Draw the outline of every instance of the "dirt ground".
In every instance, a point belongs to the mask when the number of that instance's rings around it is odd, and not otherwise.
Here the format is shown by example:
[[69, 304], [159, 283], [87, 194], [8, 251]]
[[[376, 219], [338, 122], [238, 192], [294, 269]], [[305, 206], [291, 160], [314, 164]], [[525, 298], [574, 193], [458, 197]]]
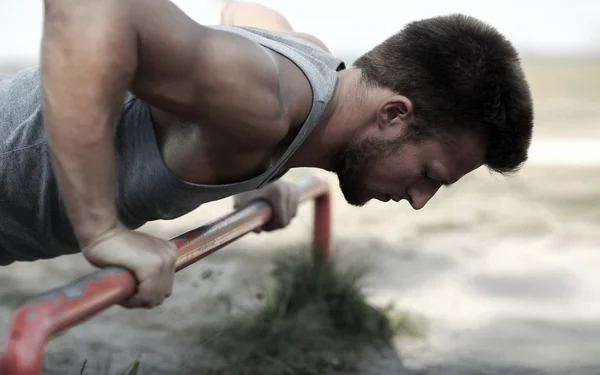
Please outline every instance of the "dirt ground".
[[[600, 238], [600, 165], [586, 165], [576, 160], [561, 164], [547, 161], [564, 159], [550, 148], [550, 153], [538, 155], [515, 177], [501, 177], [480, 169], [453, 187], [442, 191], [421, 211], [412, 211], [406, 203], [394, 204], [373, 203], [361, 209], [348, 206], [338, 192], [335, 176], [331, 176], [334, 205], [333, 225], [337, 252], [342, 261], [360, 261], [372, 266], [364, 287], [374, 305], [393, 302], [397, 309], [427, 316], [430, 327], [425, 338], [397, 338], [396, 353], [366, 358], [361, 374], [449, 374], [588, 375], [600, 373], [600, 261], [598, 245]], [[274, 253], [287, 246], [310, 241], [312, 205], [304, 205], [294, 223], [285, 230], [269, 234], [247, 236], [178, 274], [173, 296], [160, 308], [148, 311], [113, 308], [59, 336], [49, 344], [46, 360], [47, 374], [78, 374], [81, 362], [88, 358], [86, 374], [113, 374], [142, 353], [143, 373], [182, 374], [181, 365], [214, 360], [195, 335], [201, 325], [210, 325], [226, 317], [243, 314], [255, 307]], [[565, 141], [576, 150], [579, 141], [600, 140], [600, 63], [530, 62], [527, 67], [536, 99], [536, 144], [541, 147], [548, 141]], [[92, 270], [78, 255], [48, 261], [10, 266], [0, 271], [0, 333], [5, 331], [15, 306], [29, 296], [65, 283]], [[142, 230], [167, 238], [231, 210], [230, 199], [209, 204], [177, 221], [149, 223]]]

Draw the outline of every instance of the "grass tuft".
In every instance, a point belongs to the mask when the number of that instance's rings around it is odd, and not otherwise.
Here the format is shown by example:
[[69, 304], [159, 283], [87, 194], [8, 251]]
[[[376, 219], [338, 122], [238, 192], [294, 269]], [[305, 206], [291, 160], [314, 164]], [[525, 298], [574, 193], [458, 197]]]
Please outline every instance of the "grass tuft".
[[[129, 365], [124, 369], [116, 373], [118, 374], [115, 375], [138, 375], [138, 373], [141, 363], [140, 357], [138, 357], [134, 362]], [[85, 375], [85, 368], [87, 363], [87, 359], [84, 361], [80, 370], [80, 375]]]
[[275, 259], [273, 287], [260, 310], [229, 322], [206, 333], [213, 339], [205, 345], [225, 358], [227, 364], [203, 374], [260, 375], [282, 374], [297, 375], [321, 374], [338, 371], [346, 371], [355, 369], [361, 357], [361, 352], [366, 349], [393, 349], [393, 338], [398, 334], [421, 336], [425, 331], [424, 321], [418, 321], [406, 313], [395, 313], [393, 305], [378, 308], [369, 304], [361, 290], [360, 282], [368, 270], [363, 265], [351, 266], [344, 269], [337, 266], [335, 261], [325, 261], [318, 257], [313, 257], [305, 248], [298, 251], [286, 252]]

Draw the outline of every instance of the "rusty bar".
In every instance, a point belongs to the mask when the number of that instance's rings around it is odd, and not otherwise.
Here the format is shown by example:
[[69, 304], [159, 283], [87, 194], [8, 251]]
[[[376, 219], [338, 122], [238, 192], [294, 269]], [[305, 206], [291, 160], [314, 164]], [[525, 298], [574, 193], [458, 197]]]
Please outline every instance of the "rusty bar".
[[331, 198], [329, 192], [328, 192], [319, 196], [315, 199], [313, 231], [314, 245], [314, 250], [318, 252], [323, 258], [327, 260], [331, 259], [332, 254], [331, 231]]
[[[14, 315], [6, 337], [0, 370], [1, 375], [41, 375], [43, 356], [47, 342], [57, 333], [84, 321], [113, 305], [122, 302], [135, 292], [136, 281], [132, 272], [123, 268], [115, 267], [107, 267], [78, 279], [67, 285], [45, 293], [23, 304]], [[262, 201], [257, 201], [246, 207], [228, 214], [202, 226], [171, 239], [178, 249], [177, 272], [268, 222], [273, 214], [270, 206]], [[329, 255], [330, 241], [330, 210], [329, 187], [325, 177], [310, 175], [297, 181], [301, 202], [315, 199], [314, 241], [325, 253]]]

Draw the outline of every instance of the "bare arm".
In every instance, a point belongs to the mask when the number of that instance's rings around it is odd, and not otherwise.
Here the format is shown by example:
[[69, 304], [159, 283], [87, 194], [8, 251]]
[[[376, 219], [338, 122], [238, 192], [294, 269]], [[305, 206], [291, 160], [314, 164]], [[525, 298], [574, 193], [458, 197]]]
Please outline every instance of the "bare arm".
[[[42, 104], [44, 120], [53, 166], [67, 209], [80, 243], [84, 247], [118, 224], [115, 206], [116, 178], [112, 129], [127, 89], [161, 109], [189, 117], [215, 116], [213, 108], [224, 102], [257, 124], [277, 120], [281, 113], [278, 100], [277, 68], [270, 56], [256, 45], [238, 36], [212, 31], [195, 23], [170, 2], [161, 0], [45, 0], [44, 31], [42, 45]], [[256, 98], [223, 98], [227, 93], [244, 91], [231, 89], [231, 85], [252, 85]], [[221, 68], [229, 74], [218, 74]]]
[[[58, 1], [46, 0], [45, 5], [45, 20], [41, 54], [42, 98], [43, 117], [55, 174], [76, 232], [83, 246], [92, 238], [117, 225], [115, 206], [115, 161], [111, 134], [112, 126], [126, 90], [131, 83], [138, 64], [136, 31], [129, 22], [129, 14], [122, 11], [121, 6], [104, 1]], [[107, 20], [112, 20], [110, 29], [106, 24]]]

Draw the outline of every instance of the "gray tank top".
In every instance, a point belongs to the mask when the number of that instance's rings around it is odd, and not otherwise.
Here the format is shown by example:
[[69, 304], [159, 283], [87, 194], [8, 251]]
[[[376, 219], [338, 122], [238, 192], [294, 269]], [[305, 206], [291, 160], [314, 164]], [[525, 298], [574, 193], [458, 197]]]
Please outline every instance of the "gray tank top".
[[[186, 214], [203, 204], [243, 192], [259, 188], [276, 179], [286, 172], [283, 168], [285, 163], [303, 143], [321, 118], [337, 84], [337, 71], [345, 68], [344, 62], [304, 40], [281, 34], [248, 27], [210, 26], [243, 35], [291, 60], [303, 71], [311, 86], [313, 93], [312, 108], [295, 138], [280, 159], [263, 173], [246, 181], [223, 185], [200, 185], [181, 180], [166, 167], [160, 153], [148, 104], [129, 93], [114, 129], [118, 173], [117, 206], [119, 217], [126, 226], [132, 229], [138, 228], [148, 221], [173, 219]], [[30, 261], [79, 252], [73, 231], [62, 202], [51, 166], [43, 127], [40, 97], [40, 77], [38, 68], [30, 68], [8, 77], [0, 77], [0, 266], [17, 261]]]

